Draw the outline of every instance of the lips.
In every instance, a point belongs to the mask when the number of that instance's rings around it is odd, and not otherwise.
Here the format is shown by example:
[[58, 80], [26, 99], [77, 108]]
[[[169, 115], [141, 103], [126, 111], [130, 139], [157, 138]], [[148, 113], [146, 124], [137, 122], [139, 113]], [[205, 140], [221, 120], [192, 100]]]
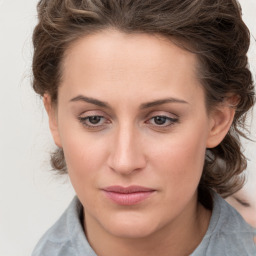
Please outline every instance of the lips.
[[103, 189], [103, 191], [107, 198], [120, 205], [135, 205], [145, 200], [153, 194], [156, 190], [153, 189], [140, 186], [131, 186], [127, 187], [117, 186], [111, 186]]

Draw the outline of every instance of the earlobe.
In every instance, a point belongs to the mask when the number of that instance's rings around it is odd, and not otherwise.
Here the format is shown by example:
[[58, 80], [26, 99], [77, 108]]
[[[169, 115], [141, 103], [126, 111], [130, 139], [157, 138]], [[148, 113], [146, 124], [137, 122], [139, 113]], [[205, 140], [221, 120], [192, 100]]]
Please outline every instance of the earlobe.
[[211, 121], [209, 134], [207, 142], [207, 148], [213, 148], [219, 145], [224, 138], [228, 132], [233, 121], [235, 113], [235, 108], [227, 104], [222, 104], [224, 105], [219, 106], [214, 110], [211, 112], [210, 117]]
[[43, 97], [43, 101], [45, 109], [48, 115], [49, 123], [49, 127], [55, 143], [57, 146], [61, 148], [62, 147], [60, 138], [59, 133], [58, 126], [56, 109], [52, 103], [50, 95], [46, 93]]

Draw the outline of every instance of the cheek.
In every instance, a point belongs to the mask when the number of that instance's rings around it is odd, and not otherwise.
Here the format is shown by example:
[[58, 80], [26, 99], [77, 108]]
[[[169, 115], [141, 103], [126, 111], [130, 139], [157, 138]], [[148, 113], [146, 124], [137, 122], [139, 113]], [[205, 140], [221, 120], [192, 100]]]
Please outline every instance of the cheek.
[[83, 187], [83, 183], [90, 183], [91, 180], [95, 180], [98, 172], [102, 163], [106, 159], [107, 151], [106, 145], [110, 145], [104, 140], [101, 140], [95, 136], [89, 135], [83, 129], [83, 127], [77, 127], [76, 125], [72, 125], [65, 122], [62, 126], [62, 130], [60, 131], [62, 143], [63, 148], [68, 171], [71, 181], [76, 189], [78, 187]]
[[152, 148], [151, 155], [155, 157], [155, 161], [162, 165], [169, 166], [172, 170], [172, 167], [176, 167], [177, 169], [172, 171], [179, 173], [192, 172], [196, 171], [200, 173], [202, 172], [205, 157], [206, 145], [206, 134], [204, 134], [204, 131], [200, 132], [193, 132], [191, 129], [190, 132], [177, 135], [175, 134], [166, 139], [157, 145]]
[[104, 161], [105, 157], [103, 148], [100, 149], [100, 144], [91, 143], [95, 146], [90, 146], [91, 142], [85, 139], [78, 138], [78, 140], [73, 137], [70, 141], [65, 141], [64, 147], [64, 151], [69, 177], [69, 178], [76, 193], [80, 200], [93, 208], [97, 201], [97, 197], [95, 193], [100, 178], [102, 173], [102, 161]]
[[170, 196], [175, 194], [178, 197], [182, 197], [186, 196], [188, 197], [193, 194], [197, 188], [202, 174], [205, 159], [206, 143], [207, 136], [205, 131], [196, 129], [190, 129], [190, 132], [184, 132], [181, 136], [181, 134], [174, 135], [164, 142], [160, 143], [160, 147], [153, 147], [151, 155], [154, 156], [154, 169], [158, 169], [164, 179], [163, 178], [162, 183], [164, 181], [167, 192]]

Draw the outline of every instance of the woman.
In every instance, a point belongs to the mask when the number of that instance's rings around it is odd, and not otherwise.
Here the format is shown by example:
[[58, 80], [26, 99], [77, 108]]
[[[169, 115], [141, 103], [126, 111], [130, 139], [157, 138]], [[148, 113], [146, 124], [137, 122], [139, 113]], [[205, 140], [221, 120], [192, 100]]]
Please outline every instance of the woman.
[[[251, 74], [247, 67], [247, 52], [249, 44], [249, 33], [242, 20], [238, 4], [233, 0], [163, 1], [65, 0], [43, 1], [38, 4], [39, 23], [35, 29], [33, 39], [35, 50], [33, 64], [34, 90], [42, 96], [49, 119], [50, 129], [58, 149], [52, 156], [52, 167], [62, 173], [68, 173], [77, 195], [65, 213], [38, 243], [33, 255], [98, 255], [102, 256], [115, 255], [121, 256], [132, 255], [194, 255], [255, 255], [256, 249], [253, 239], [253, 231], [243, 220], [239, 214], [218, 195], [226, 196], [233, 193], [242, 186], [240, 175], [247, 165], [241, 150], [237, 135], [243, 125], [245, 114], [253, 106], [254, 98]], [[224, 163], [220, 167], [220, 158]]]
[[[256, 173], [256, 144], [252, 141], [247, 141], [249, 142], [244, 142], [243, 146], [245, 147], [245, 153], [249, 160], [248, 165], [246, 171], [246, 183], [241, 190], [238, 191], [227, 198], [227, 202], [229, 202], [234, 208], [238, 210], [238, 211], [249, 224], [256, 229]], [[256, 135], [256, 127], [254, 123], [252, 126], [252, 134]]]
[[[248, 180], [245, 186], [240, 190], [229, 197], [227, 198], [227, 202], [229, 202], [232, 206], [238, 210], [238, 211], [243, 217], [252, 227], [256, 228], [256, 177], [255, 168], [250, 171], [248, 171]], [[256, 162], [254, 160], [254, 166]]]

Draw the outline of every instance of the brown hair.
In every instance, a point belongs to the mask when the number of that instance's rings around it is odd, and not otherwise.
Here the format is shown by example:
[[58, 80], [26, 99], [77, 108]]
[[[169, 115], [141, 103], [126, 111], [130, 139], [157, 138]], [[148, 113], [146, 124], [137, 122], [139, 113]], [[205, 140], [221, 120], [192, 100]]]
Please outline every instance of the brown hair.
[[[248, 68], [247, 52], [250, 40], [249, 32], [241, 17], [241, 9], [236, 0], [152, 0], [148, 1], [134, 0], [41, 0], [38, 4], [38, 14], [39, 22], [34, 31], [33, 38], [34, 49], [33, 66], [33, 88], [39, 94], [49, 93], [54, 104], [58, 101], [58, 88], [61, 78], [61, 64], [66, 50], [73, 42], [86, 35], [110, 28], [114, 28], [125, 33], [140, 33], [159, 34], [176, 41], [180, 45], [197, 54], [200, 64], [198, 75], [205, 90], [207, 109], [211, 109], [224, 100], [229, 95], [238, 95], [240, 100], [236, 107], [235, 117], [230, 130], [220, 145], [212, 149], [207, 149], [203, 174], [199, 185], [200, 189], [206, 191], [211, 188], [226, 197], [236, 191], [242, 186], [243, 182], [239, 175], [246, 167], [246, 159], [242, 153], [238, 134], [243, 135], [240, 129], [244, 127], [246, 113], [254, 103], [254, 91], [251, 73]], [[52, 155], [51, 161], [53, 168], [63, 173], [67, 172], [63, 150], [59, 148]]]

